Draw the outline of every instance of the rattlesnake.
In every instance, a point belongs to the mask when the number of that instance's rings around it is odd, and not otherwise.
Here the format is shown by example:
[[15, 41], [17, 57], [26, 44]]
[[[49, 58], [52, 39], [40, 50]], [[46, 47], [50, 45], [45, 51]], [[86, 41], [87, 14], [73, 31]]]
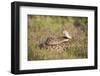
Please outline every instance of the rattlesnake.
[[46, 41], [42, 43], [38, 46], [42, 49], [45, 48], [43, 49], [53, 50], [54, 52], [54, 50], [58, 51], [62, 51], [67, 48], [68, 42], [71, 38], [72, 40], [72, 38], [67, 31], [63, 31], [64, 36], [62, 37], [49, 37], [45, 40]]

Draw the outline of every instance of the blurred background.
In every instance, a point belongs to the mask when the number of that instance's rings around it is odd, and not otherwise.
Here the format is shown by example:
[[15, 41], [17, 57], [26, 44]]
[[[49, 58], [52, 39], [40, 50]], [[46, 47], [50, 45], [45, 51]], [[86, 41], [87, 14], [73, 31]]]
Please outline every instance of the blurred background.
[[[87, 36], [88, 28], [88, 18], [86, 17], [79, 17], [63, 16], [49, 16], [43, 15], [45, 16], [41, 15], [28, 15], [28, 60], [37, 60], [54, 59], [72, 59], [81, 58], [85, 58], [89, 57], [87, 55], [88, 52], [87, 47], [87, 40], [88, 34]], [[54, 50], [55, 51], [48, 51], [45, 49], [40, 49], [38, 45], [42, 43], [49, 37], [55, 36], [57, 37], [61, 37], [62, 35], [62, 31], [65, 30], [69, 32], [69, 35], [73, 36], [72, 37], [72, 39], [68, 45], [66, 46], [70, 47], [64, 51], [65, 52], [59, 53], [58, 52]]]

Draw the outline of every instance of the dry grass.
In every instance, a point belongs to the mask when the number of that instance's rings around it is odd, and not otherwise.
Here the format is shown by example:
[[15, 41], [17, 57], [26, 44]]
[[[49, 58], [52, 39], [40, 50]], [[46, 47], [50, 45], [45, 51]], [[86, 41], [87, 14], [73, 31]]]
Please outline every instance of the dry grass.
[[[39, 60], [56, 59], [72, 59], [85, 58], [89, 57], [87, 55], [88, 52], [87, 47], [87, 29], [88, 25], [86, 24], [88, 24], [87, 17], [71, 17], [55, 16], [35, 16], [29, 15], [28, 18], [28, 60]], [[66, 51], [60, 52], [60, 53], [55, 50], [53, 51], [48, 50], [44, 49], [40, 49], [39, 46], [39, 44], [44, 42], [47, 37], [54, 36], [58, 36], [56, 37], [62, 36], [62, 31], [63, 29], [67, 30], [70, 34], [72, 36], [72, 40], [70, 40], [68, 47], [70, 47], [65, 50]]]

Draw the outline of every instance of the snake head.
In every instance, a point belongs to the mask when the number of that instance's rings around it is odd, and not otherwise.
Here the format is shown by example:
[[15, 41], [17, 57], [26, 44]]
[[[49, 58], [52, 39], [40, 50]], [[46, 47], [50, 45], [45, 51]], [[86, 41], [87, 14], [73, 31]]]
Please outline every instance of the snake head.
[[66, 38], [71, 39], [73, 38], [70, 36], [68, 31], [64, 30], [63, 33]]

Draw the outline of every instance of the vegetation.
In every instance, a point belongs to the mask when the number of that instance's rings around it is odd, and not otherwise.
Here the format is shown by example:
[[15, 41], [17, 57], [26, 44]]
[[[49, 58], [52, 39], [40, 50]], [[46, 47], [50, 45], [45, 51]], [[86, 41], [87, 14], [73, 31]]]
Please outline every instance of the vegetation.
[[[32, 15], [28, 15], [28, 60], [37, 60], [54, 59], [72, 59], [87, 58], [88, 56], [87, 43], [87, 39], [88, 33], [87, 35], [88, 29], [88, 18], [86, 17], [79, 17], [63, 16], [42, 16], [40, 15], [36, 16]], [[69, 48], [62, 52], [60, 52], [60, 53], [54, 50], [55, 51], [51, 51], [44, 49], [40, 49], [39, 46], [40, 43], [44, 42], [47, 37], [54, 36], [58, 36], [56, 37], [62, 36], [62, 31], [63, 29], [68, 31], [71, 36], [72, 36], [72, 40], [70, 40], [69, 44]]]

